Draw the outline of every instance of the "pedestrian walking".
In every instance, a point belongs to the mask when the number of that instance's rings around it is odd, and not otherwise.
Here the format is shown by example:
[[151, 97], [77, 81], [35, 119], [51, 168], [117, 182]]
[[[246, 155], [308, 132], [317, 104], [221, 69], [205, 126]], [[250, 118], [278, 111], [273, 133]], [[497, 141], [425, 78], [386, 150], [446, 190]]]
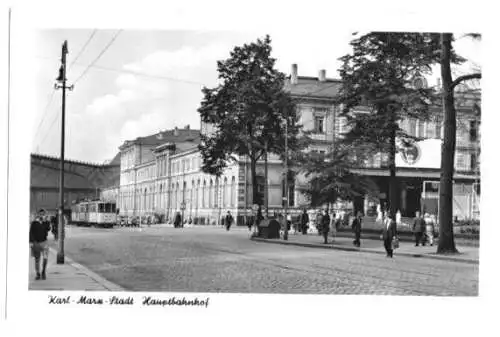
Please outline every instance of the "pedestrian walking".
[[396, 239], [397, 243], [397, 232], [396, 223], [393, 216], [386, 212], [385, 211], [384, 218], [384, 224], [383, 228], [382, 237], [387, 255], [385, 256], [392, 258], [393, 256], [393, 252], [394, 248], [393, 244]]
[[226, 216], [225, 219], [226, 230], [229, 231], [231, 226], [233, 222], [233, 216], [232, 216], [230, 211], [228, 211]]
[[300, 217], [300, 221], [301, 231], [303, 235], [307, 235], [308, 225], [309, 221], [309, 217], [306, 209], [304, 208], [303, 212]]
[[[45, 218], [45, 210], [41, 209], [43, 210], [39, 210], [38, 215], [35, 220], [31, 222], [29, 235], [29, 239], [32, 257], [34, 258], [35, 264], [36, 280], [46, 279], [46, 271], [48, 260], [49, 247], [47, 241], [47, 237], [50, 230], [50, 226], [49, 222]], [[40, 273], [40, 257], [44, 258], [43, 259], [42, 266], [42, 270]]]
[[328, 237], [330, 221], [330, 217], [327, 209], [325, 209], [321, 221], [321, 230], [324, 240], [324, 244], [327, 244], [328, 242]]
[[426, 236], [426, 239], [430, 246], [433, 246], [434, 240], [435, 222], [432, 215], [429, 215], [427, 212], [424, 216], [424, 219], [426, 228], [425, 232]]
[[425, 239], [424, 235], [426, 226], [425, 221], [421, 216], [420, 211], [416, 211], [415, 213], [415, 217], [413, 223], [412, 230], [414, 234], [415, 238], [415, 246], [419, 246], [420, 242], [424, 247], [425, 245]]
[[262, 214], [262, 209], [260, 205], [259, 204], [257, 211], [257, 213], [255, 217], [255, 221], [254, 224], [255, 228], [255, 232], [258, 232], [259, 225], [264, 218]]
[[354, 246], [359, 247], [360, 247], [360, 240], [362, 224], [362, 214], [359, 210], [357, 213], [357, 214], [352, 223], [352, 229], [355, 238], [353, 242]]
[[336, 215], [333, 209], [332, 208], [332, 213], [330, 217], [329, 229], [332, 234], [333, 239], [332, 243], [335, 241], [336, 237], [337, 230], [336, 227]]
[[51, 216], [50, 224], [51, 230], [51, 231], [54, 237], [54, 240], [58, 241], [58, 220], [57, 216]]
[[180, 212], [177, 212], [174, 219], [174, 228], [178, 228], [181, 227], [181, 223], [182, 221]]
[[322, 210], [319, 210], [316, 215], [316, 227], [318, 234], [318, 235], [322, 235], [322, 229], [323, 215]]

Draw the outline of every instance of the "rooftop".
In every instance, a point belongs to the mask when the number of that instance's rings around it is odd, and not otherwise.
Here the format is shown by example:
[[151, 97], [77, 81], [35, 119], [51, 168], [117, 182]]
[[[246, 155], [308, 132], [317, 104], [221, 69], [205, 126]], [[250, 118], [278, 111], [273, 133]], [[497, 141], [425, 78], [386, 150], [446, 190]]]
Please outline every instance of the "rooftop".
[[333, 99], [337, 98], [341, 84], [341, 80], [328, 78], [320, 81], [318, 77], [312, 77], [298, 76], [296, 84], [292, 84], [290, 77], [285, 83], [285, 90], [290, 92], [292, 96], [309, 97], [313, 98], [326, 99]]
[[154, 145], [159, 146], [166, 143], [174, 143], [195, 142], [199, 141], [200, 137], [200, 130], [191, 129], [187, 126], [182, 129], [177, 128], [170, 130], [161, 131], [158, 133], [144, 137], [139, 137], [134, 140], [129, 140], [124, 142], [120, 148], [121, 149], [127, 146], [135, 144], [148, 145]]

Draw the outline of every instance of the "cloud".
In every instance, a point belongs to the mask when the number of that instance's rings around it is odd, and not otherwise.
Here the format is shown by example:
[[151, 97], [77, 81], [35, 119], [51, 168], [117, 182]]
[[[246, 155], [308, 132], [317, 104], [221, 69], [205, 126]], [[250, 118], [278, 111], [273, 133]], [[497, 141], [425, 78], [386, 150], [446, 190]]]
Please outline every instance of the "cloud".
[[205, 66], [207, 61], [214, 61], [229, 56], [230, 46], [222, 44], [212, 44], [201, 48], [195, 48], [190, 46], [186, 46], [174, 51], [169, 51], [163, 50], [157, 51], [146, 56], [141, 61], [124, 65], [124, 69], [143, 73], [159, 75], [181, 75], [193, 72], [198, 67]]
[[[197, 111], [201, 98], [201, 85], [173, 80], [168, 80], [154, 77], [162, 77], [210, 84], [216, 81], [216, 61], [228, 57], [231, 47], [223, 44], [213, 44], [197, 48], [190, 46], [186, 46], [176, 50], [159, 50], [152, 53], [135, 62], [124, 64], [122, 69], [140, 74], [121, 74], [114, 79], [115, 92], [96, 97], [92, 101], [85, 109], [84, 118], [72, 126], [74, 129], [73, 136], [85, 140], [78, 143], [75, 139], [74, 146], [79, 148], [74, 150], [78, 157], [101, 161], [113, 157], [118, 150], [118, 146], [125, 141], [155, 133], [163, 129], [170, 129], [176, 126], [183, 127], [188, 124], [193, 128], [199, 128], [199, 117]], [[88, 137], [82, 129], [89, 130], [100, 137]], [[144, 73], [151, 76], [139, 76]]]

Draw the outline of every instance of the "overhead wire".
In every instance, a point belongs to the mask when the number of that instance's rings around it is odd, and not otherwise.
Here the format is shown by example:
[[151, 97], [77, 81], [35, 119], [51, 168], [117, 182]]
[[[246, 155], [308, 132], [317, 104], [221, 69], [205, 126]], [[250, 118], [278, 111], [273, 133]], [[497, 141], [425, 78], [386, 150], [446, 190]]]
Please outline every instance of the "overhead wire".
[[[43, 123], [48, 115], [47, 114], [49, 108], [52, 102], [55, 95], [56, 89], [57, 88], [53, 88], [52, 91], [51, 95], [47, 104], [45, 108], [44, 109], [43, 116], [37, 128], [36, 133], [34, 137], [35, 140], [41, 129], [41, 127]], [[83, 53], [95, 35], [97, 31], [97, 29], [95, 29], [91, 34], [80, 50], [75, 58], [71, 63], [69, 67], [70, 70], [71, 68]], [[48, 133], [50, 133], [50, 129], [51, 129], [54, 123], [54, 121], [53, 121], [50, 128], [49, 129], [44, 137], [42, 142], [40, 142], [41, 144], [45, 140]], [[57, 118], [57, 113], [56, 116]]]
[[51, 130], [58, 118], [56, 118], [60, 115], [56, 114], [55, 114], [53, 119], [52, 122], [47, 130], [46, 134], [45, 135], [42, 140], [38, 143], [38, 146], [42, 145], [46, 139], [48, 135], [49, 135]]
[[77, 83], [80, 79], [82, 79], [89, 70], [102, 56], [110, 47], [111, 46], [122, 31], [121, 28], [113, 37], [104, 48], [98, 55], [87, 67], [81, 74], [73, 83], [73, 85]]
[[80, 50], [76, 57], [75, 57], [71, 63], [68, 68], [68, 72], [83, 53], [97, 32], [97, 29], [94, 29], [94, 30], [83, 46]]
[[[92, 65], [90, 68], [101, 70], [114, 72], [128, 74], [155, 79], [164, 80], [183, 83], [196, 85], [199, 86], [206, 86], [206, 84], [201, 82], [195, 81], [186, 80], [172, 77], [143, 73], [138, 71], [123, 69], [118, 69], [104, 66]], [[53, 60], [53, 58], [41, 56], [36, 56], [39, 58], [49, 60]], [[84, 65], [80, 63], [75, 63], [75, 65], [82, 66]]]
[[42, 125], [47, 115], [48, 110], [52, 102], [55, 95], [56, 90], [57, 89], [53, 88], [51, 94], [51, 95], [43, 111], [44, 111], [41, 119], [36, 130], [36, 131], [35, 135], [33, 139], [36, 139], [41, 129], [41, 125]]

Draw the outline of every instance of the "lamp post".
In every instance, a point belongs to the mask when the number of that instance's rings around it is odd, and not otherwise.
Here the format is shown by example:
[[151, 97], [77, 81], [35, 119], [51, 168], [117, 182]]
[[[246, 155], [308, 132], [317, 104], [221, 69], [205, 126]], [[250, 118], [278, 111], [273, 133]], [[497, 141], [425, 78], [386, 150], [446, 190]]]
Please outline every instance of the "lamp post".
[[288, 205], [289, 201], [288, 180], [288, 114], [287, 112], [285, 119], [285, 156], [284, 160], [285, 174], [285, 180], [284, 184], [285, 188], [285, 195], [284, 200], [285, 198], [284, 211], [285, 224], [283, 240], [288, 240]]

